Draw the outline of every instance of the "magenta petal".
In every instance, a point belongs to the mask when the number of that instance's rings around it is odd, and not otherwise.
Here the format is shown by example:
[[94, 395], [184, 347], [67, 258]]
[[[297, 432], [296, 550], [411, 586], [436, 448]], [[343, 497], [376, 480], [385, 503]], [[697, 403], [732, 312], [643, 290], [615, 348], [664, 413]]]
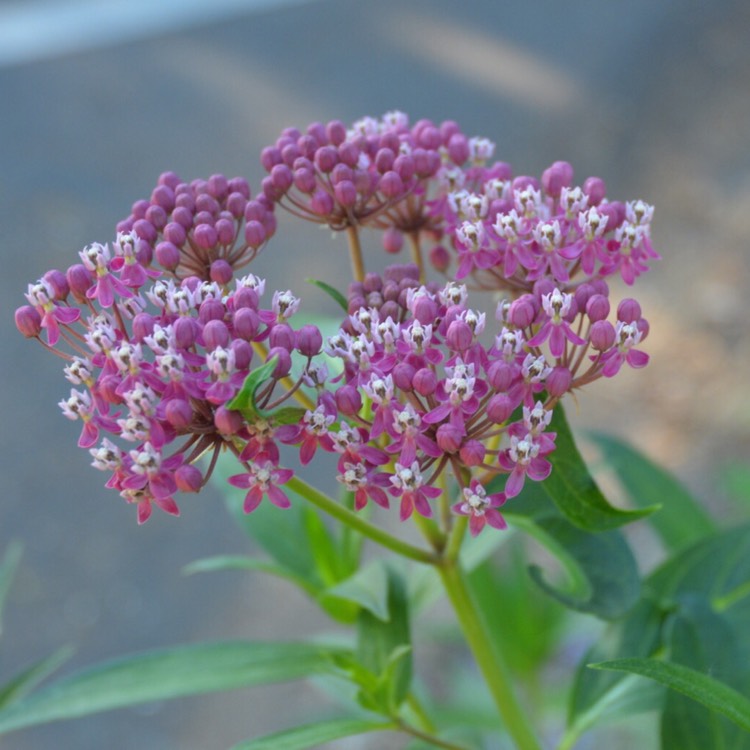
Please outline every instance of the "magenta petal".
[[286, 508], [290, 507], [291, 503], [289, 499], [283, 491], [274, 485], [270, 485], [267, 489], [269, 500], [278, 507], [282, 508]]
[[469, 522], [469, 528], [471, 535], [475, 537], [480, 533], [488, 519], [486, 519], [485, 515], [471, 514]]
[[137, 512], [137, 521], [139, 525], [145, 523], [149, 519], [152, 510], [150, 501], [144, 500], [138, 503]]
[[488, 523], [493, 527], [497, 529], [507, 529], [507, 524], [504, 518], [500, 512], [494, 509], [490, 509], [485, 512], [485, 517]]
[[385, 492], [378, 487], [372, 486], [367, 488], [367, 493], [371, 499], [379, 505], [384, 508], [389, 508], [389, 500]]
[[226, 481], [233, 486], [243, 489], [250, 487], [250, 475], [246, 473], [230, 476]]
[[257, 485], [255, 485], [250, 489], [246, 495], [243, 507], [244, 513], [249, 513], [256, 509], [262, 500], [263, 493]]
[[427, 517], [432, 517], [433, 513], [432, 509], [427, 500], [427, 499], [421, 491], [417, 491], [414, 503], [416, 509], [422, 516]]
[[99, 435], [99, 430], [97, 425], [93, 421], [89, 421], [84, 424], [78, 443], [78, 446], [82, 448], [90, 448], [98, 441]]
[[508, 478], [506, 483], [505, 490], [506, 497], [509, 498], [517, 496], [522, 489], [525, 481], [525, 472], [517, 466], [511, 473]]
[[53, 314], [57, 321], [63, 324], [68, 324], [74, 322], [80, 318], [80, 312], [77, 308], [57, 306], [54, 311]]
[[626, 362], [633, 368], [641, 368], [647, 365], [649, 361], [649, 355], [639, 350], [631, 349], [626, 356]]
[[412, 514], [414, 508], [413, 499], [413, 493], [406, 492], [403, 496], [401, 501], [400, 510], [400, 520], [403, 521], [407, 520]]
[[149, 488], [157, 501], [167, 498], [177, 491], [177, 487], [172, 474], [165, 471], [161, 471], [157, 474], [149, 479]]
[[172, 497], [160, 498], [155, 497], [154, 502], [164, 511], [169, 514], [176, 516], [180, 516], [180, 511], [175, 501]]
[[528, 476], [535, 481], [542, 481], [550, 475], [552, 468], [551, 463], [542, 458], [535, 458], [530, 463], [527, 470]]

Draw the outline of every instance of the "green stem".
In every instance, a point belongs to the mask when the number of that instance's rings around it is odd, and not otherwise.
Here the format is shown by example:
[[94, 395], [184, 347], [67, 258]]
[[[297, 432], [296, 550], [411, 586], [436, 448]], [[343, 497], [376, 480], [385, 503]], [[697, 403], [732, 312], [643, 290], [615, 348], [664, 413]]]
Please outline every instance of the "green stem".
[[365, 270], [357, 225], [351, 225], [346, 229], [353, 275], [356, 281], [363, 282], [365, 275]]
[[523, 710], [512, 688], [512, 677], [488, 632], [469, 590], [464, 574], [457, 562], [445, 557], [437, 567], [447, 594], [455, 611], [460, 626], [477, 664], [484, 677], [504, 722], [506, 730], [515, 742], [518, 750], [542, 750], [531, 728], [530, 722]]
[[419, 269], [420, 279], [421, 283], [425, 281], [424, 263], [421, 250], [420, 237], [419, 229], [418, 231], [409, 232], [407, 236], [409, 241], [412, 259]]
[[399, 729], [404, 732], [414, 737], [429, 743], [433, 746], [447, 750], [467, 750], [465, 746], [446, 741], [426, 732], [417, 729], [403, 722], [399, 722]]
[[287, 481], [286, 486], [331, 516], [341, 521], [370, 539], [400, 555], [419, 562], [430, 564], [436, 564], [436, 557], [429, 551], [410, 544], [394, 536], [362, 518], [354, 512], [341, 505], [296, 475]]

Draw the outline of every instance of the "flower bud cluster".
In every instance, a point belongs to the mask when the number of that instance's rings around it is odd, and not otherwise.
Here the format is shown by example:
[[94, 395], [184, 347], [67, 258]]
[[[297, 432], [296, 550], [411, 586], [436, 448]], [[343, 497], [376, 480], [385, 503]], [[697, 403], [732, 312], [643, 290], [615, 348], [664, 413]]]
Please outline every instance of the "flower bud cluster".
[[492, 154], [484, 139], [466, 137], [455, 122], [447, 121], [437, 125], [428, 120], [420, 120], [411, 126], [405, 113], [392, 111], [380, 118], [364, 117], [348, 127], [339, 121], [310, 124], [304, 133], [294, 127], [285, 129], [275, 143], [261, 151], [261, 164], [269, 174], [262, 182], [263, 193], [269, 200], [280, 204], [298, 216], [339, 229], [359, 225], [388, 229], [383, 238], [386, 249], [397, 251], [401, 245], [400, 233], [429, 229], [434, 213], [427, 210], [430, 186], [444, 170], [478, 165]]
[[253, 200], [247, 181], [243, 178], [228, 179], [220, 174], [186, 183], [170, 171], [161, 175], [149, 199], [136, 201], [129, 216], [118, 224], [117, 231], [134, 234], [141, 259], [148, 263], [153, 255], [160, 266], [181, 278], [189, 276], [208, 277], [219, 283], [227, 283], [233, 272], [249, 263], [275, 232], [276, 224], [272, 203], [261, 194]]

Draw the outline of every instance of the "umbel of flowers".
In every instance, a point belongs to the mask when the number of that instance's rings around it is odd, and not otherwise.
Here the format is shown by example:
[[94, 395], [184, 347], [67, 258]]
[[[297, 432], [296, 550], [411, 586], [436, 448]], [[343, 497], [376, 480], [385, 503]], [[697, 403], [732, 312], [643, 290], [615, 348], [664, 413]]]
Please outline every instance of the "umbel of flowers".
[[[550, 474], [556, 435], [548, 430], [555, 404], [568, 392], [649, 360], [639, 346], [649, 331], [636, 299], [611, 303], [607, 278], [618, 274], [630, 286], [656, 255], [650, 243], [651, 205], [607, 200], [604, 182], [594, 176], [576, 185], [571, 165], [556, 161], [540, 177], [514, 176], [508, 163], [492, 161], [494, 146], [487, 139], [465, 137], [456, 122], [410, 124], [405, 114], [393, 112], [380, 119], [366, 118], [348, 128], [338, 121], [285, 131], [260, 157], [268, 174], [254, 199], [245, 180], [217, 175], [185, 184], [173, 173], [162, 174], [149, 199], [137, 201], [110, 244], [90, 244], [66, 271], [51, 270], [27, 288], [27, 304], [16, 311], [17, 328], [63, 358], [72, 390], [59, 404], [66, 416], [81, 423], [79, 445], [90, 452], [95, 467], [110, 474], [106, 484], [136, 506], [138, 522], [148, 519], [154, 505], [177, 516], [176, 493], [200, 491], [223, 449], [236, 455], [239, 471], [228, 481], [246, 490], [245, 511], [250, 512], [265, 498], [281, 508], [291, 503], [284, 486], [294, 484], [295, 471], [282, 465], [280, 445], [296, 446], [303, 469], [321, 451], [338, 454], [337, 480], [354, 495], [354, 508], [398, 502], [400, 517], [437, 515], [445, 528], [455, 515], [468, 516], [471, 533], [506, 526], [499, 508], [520, 493], [526, 481], [542, 481]], [[300, 300], [289, 290], [266, 291], [266, 280], [243, 270], [276, 232], [275, 207], [348, 233], [354, 275], [339, 332], [325, 340], [316, 326], [298, 323]], [[366, 272], [360, 240], [363, 231], [379, 232], [386, 252], [398, 252], [407, 236], [413, 261], [390, 267], [382, 276]], [[501, 299], [482, 311], [476, 289], [498, 291]], [[435, 502], [450, 488], [458, 499], [449, 506]]]

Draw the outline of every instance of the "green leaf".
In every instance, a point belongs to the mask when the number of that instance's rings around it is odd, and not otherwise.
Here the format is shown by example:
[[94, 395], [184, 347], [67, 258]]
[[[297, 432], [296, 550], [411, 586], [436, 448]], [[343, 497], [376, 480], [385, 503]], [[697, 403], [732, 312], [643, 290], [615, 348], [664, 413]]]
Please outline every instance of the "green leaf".
[[567, 579], [564, 583], [551, 584], [539, 566], [531, 566], [530, 573], [535, 582], [550, 595], [571, 609], [592, 614], [605, 619], [614, 619], [628, 611], [638, 600], [640, 592], [640, 580], [635, 559], [622, 534], [616, 530], [597, 533], [591, 533], [574, 526], [549, 499], [541, 483], [531, 483], [522, 494], [503, 508], [503, 513], [511, 524], [524, 530], [544, 545], [560, 562]]
[[345, 296], [335, 288], [325, 282], [311, 278], [307, 278], [305, 281], [319, 288], [330, 296], [344, 311], [348, 313], [348, 302]]
[[15, 541], [10, 543], [6, 551], [2, 564], [0, 564], [0, 635], [2, 632], [2, 613], [7, 595], [22, 554], [22, 543]]
[[[521, 537], [516, 535], [507, 551], [500, 561], [489, 559], [468, 574], [468, 582], [475, 600], [492, 637], [505, 654], [510, 668], [514, 673], [525, 676], [533, 676], [550, 655], [556, 644], [564, 609], [536, 587], [527, 574], [525, 557]], [[497, 602], [504, 602], [500, 608]], [[529, 623], [536, 623], [532, 629]]]
[[[394, 568], [387, 568], [388, 583], [387, 605], [388, 617], [386, 621], [364, 608], [360, 611], [357, 621], [357, 661], [364, 669], [377, 676], [388, 674], [389, 678], [378, 695], [372, 696], [384, 713], [393, 713], [406, 698], [410, 690], [412, 677], [412, 664], [411, 653], [406, 654], [402, 647], [411, 647], [410, 624], [407, 589], [404, 581]], [[398, 664], [393, 668], [394, 654], [399, 656]]]
[[255, 394], [259, 386], [264, 382], [269, 379], [276, 366], [277, 359], [274, 355], [269, 361], [250, 372], [244, 381], [243, 385], [234, 398], [226, 403], [226, 409], [241, 411], [245, 416], [255, 417], [259, 416], [260, 412], [255, 402]]
[[337, 585], [328, 589], [322, 596], [334, 596], [354, 603], [370, 612], [377, 618], [384, 621], [388, 620], [390, 615], [388, 606], [389, 586], [388, 572], [383, 560], [376, 560]]
[[614, 469], [627, 492], [630, 499], [636, 506], [642, 508], [660, 504], [662, 509], [648, 518], [668, 549], [676, 550], [696, 541], [717, 529], [714, 522], [683, 484], [670, 474], [653, 463], [636, 450], [616, 438], [600, 433], [593, 433], [592, 438], [601, 449], [608, 466]]
[[378, 731], [390, 730], [397, 727], [394, 723], [373, 722], [354, 719], [336, 719], [286, 730], [235, 745], [231, 750], [305, 750], [319, 747], [322, 743], [329, 742], [346, 737]]
[[661, 642], [661, 628], [664, 617], [660, 608], [651, 600], [643, 599], [623, 618], [611, 624], [584, 657], [577, 671], [570, 697], [566, 738], [568, 742], [564, 747], [572, 747], [575, 739], [595, 725], [654, 709], [660, 709], [663, 704], [663, 688], [654, 685], [650, 690], [650, 684], [640, 677], [613, 672], [587, 669], [587, 665], [593, 661], [607, 661], [622, 657], [647, 657], [657, 653]]
[[33, 690], [36, 686], [55, 671], [73, 655], [73, 649], [69, 647], [63, 647], [54, 653], [14, 677], [0, 688], [0, 710], [18, 701]]
[[[750, 700], [732, 688], [704, 673], [679, 664], [652, 659], [628, 658], [590, 664], [591, 668], [598, 669], [622, 671], [640, 675], [657, 682], [688, 697], [711, 710], [724, 716], [746, 731], [750, 732]], [[715, 745], [702, 745], [701, 748], [718, 747]]]
[[166, 700], [184, 696], [297, 679], [331, 670], [334, 656], [346, 654], [346, 650], [301, 643], [279, 643], [229, 642], [186, 646], [133, 655], [103, 663], [56, 682], [5, 709], [0, 712], [0, 733], [58, 720], [76, 718], [107, 710], [160, 700]]
[[602, 494], [589, 472], [575, 444], [572, 433], [560, 404], [555, 407], [550, 430], [557, 433], [556, 448], [549, 458], [553, 467], [550, 476], [540, 484], [543, 489], [565, 517], [569, 521], [575, 526], [586, 531], [604, 531], [616, 528], [649, 515], [658, 509], [658, 505], [636, 510], [621, 510], [610, 505]]

